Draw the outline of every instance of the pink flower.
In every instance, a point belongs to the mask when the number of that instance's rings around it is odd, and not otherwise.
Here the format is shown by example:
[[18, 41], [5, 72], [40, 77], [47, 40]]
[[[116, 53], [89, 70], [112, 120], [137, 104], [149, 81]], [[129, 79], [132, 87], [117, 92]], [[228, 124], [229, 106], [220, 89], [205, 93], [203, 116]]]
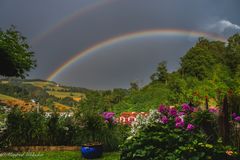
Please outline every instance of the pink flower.
[[180, 112], [179, 111], [178, 116], [182, 116], [186, 114], [184, 112]]
[[115, 114], [114, 112], [103, 112], [102, 115], [103, 116], [105, 120], [112, 120]]
[[232, 117], [234, 118], [238, 116], [237, 115], [236, 113], [232, 113]]
[[187, 126], [187, 130], [190, 131], [194, 129], [195, 127], [195, 126], [189, 123]]
[[158, 109], [158, 112], [163, 113], [167, 112], [168, 110], [166, 106], [162, 105], [160, 105]]
[[183, 104], [182, 105], [182, 110], [185, 112], [193, 112], [193, 108], [187, 104], [185, 103]]
[[170, 108], [169, 111], [169, 115], [172, 116], [177, 116], [177, 109], [175, 108]]
[[184, 121], [179, 117], [175, 117], [175, 123], [178, 123]]
[[184, 126], [184, 121], [182, 121], [175, 124], [176, 129], [177, 128], [185, 127]]
[[214, 107], [210, 108], [209, 109], [208, 111], [212, 113], [217, 113], [218, 112], [217, 108], [212, 108]]
[[240, 122], [240, 116], [236, 116], [234, 119], [235, 121]]
[[165, 116], [164, 115], [161, 119], [161, 122], [164, 124], [168, 123], [168, 118]]

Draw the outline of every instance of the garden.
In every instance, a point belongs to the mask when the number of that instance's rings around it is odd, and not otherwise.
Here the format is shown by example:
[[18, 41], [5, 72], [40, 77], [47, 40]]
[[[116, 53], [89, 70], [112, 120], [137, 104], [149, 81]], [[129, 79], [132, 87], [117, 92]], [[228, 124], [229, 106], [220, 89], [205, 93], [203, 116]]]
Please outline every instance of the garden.
[[[196, 107], [191, 104], [185, 103], [179, 106], [172, 106], [160, 105], [157, 109], [152, 109], [146, 114], [138, 114], [135, 120], [130, 124], [124, 124], [120, 122], [118, 116], [113, 112], [109, 112], [97, 113], [92, 110], [84, 111], [76, 111], [73, 117], [64, 116], [60, 116], [56, 113], [49, 116], [44, 115], [44, 112], [22, 112], [17, 108], [10, 111], [6, 118], [5, 124], [6, 128], [1, 132], [1, 157], [4, 159], [22, 159], [52, 159], [59, 157], [58, 159], [79, 159], [83, 158], [92, 159], [96, 158], [109, 159], [134, 160], [157, 159], [175, 160], [176, 159], [183, 160], [188, 159], [197, 160], [195, 159], [203, 160], [207, 159], [218, 160], [235, 160], [240, 159], [240, 141], [239, 137], [240, 129], [240, 115], [232, 100], [232, 96], [225, 96], [223, 100], [222, 107], [209, 107], [207, 104], [203, 107]], [[13, 151], [13, 147], [22, 147], [37, 146], [79, 146], [79, 151], [43, 151], [17, 150]]]
[[[70, 114], [62, 114], [54, 109], [48, 114], [40, 108], [35, 110], [25, 111], [18, 106], [6, 106], [0, 103], [0, 159], [93, 159], [150, 160], [240, 160], [240, 52], [240, 35], [236, 34], [228, 39], [228, 44], [217, 41], [212, 41], [202, 38], [181, 58], [181, 68], [174, 72], [168, 72], [165, 62], [159, 63], [156, 71], [151, 77], [151, 82], [142, 88], [136, 83], [132, 82], [129, 89], [119, 89], [99, 91], [86, 90], [84, 98], [78, 102], [70, 103], [72, 109]], [[16, 84], [1, 84], [1, 94], [29, 100], [37, 87], [30, 86], [29, 90], [21, 89], [27, 86]], [[27, 52], [28, 46], [24, 43], [20, 46], [29, 56], [29, 66], [18, 72], [13, 65], [12, 70], [0, 71], [0, 75], [9, 76], [24, 77], [25, 72], [35, 67], [35, 61], [31, 60], [33, 52]], [[58, 99], [48, 95], [45, 89], [37, 88], [39, 104], [46, 104]], [[19, 33], [12, 27], [7, 33], [0, 31], [3, 37], [10, 37], [19, 39]], [[134, 112], [134, 116], [130, 114], [128, 123], [123, 123], [121, 116], [123, 112]], [[10, 49], [3, 48], [3, 53], [14, 54], [10, 44]], [[10, 58], [11, 65], [21, 61], [16, 62]]]

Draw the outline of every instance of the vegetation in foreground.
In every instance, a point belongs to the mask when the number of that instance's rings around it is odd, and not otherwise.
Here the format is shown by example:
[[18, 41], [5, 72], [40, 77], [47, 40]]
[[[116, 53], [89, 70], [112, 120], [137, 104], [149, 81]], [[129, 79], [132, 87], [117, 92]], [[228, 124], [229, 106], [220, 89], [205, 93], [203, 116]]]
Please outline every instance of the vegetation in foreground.
[[[224, 127], [224, 133], [221, 133], [221, 129], [222, 125], [218, 123], [219, 114], [225, 114], [215, 108], [203, 111], [192, 107], [187, 104], [184, 104], [179, 107], [169, 107], [161, 105], [158, 110], [151, 110], [148, 117], [143, 117], [139, 116], [137, 121], [132, 126], [131, 130], [132, 136], [128, 137], [122, 146], [121, 155], [121, 160], [172, 160], [208, 160], [206, 159], [215, 160], [235, 160], [240, 159], [240, 153], [236, 147], [228, 146], [230, 137], [227, 133], [225, 124]], [[234, 122], [238, 124], [240, 120], [240, 116], [235, 115]], [[225, 136], [228, 136], [226, 142]]]

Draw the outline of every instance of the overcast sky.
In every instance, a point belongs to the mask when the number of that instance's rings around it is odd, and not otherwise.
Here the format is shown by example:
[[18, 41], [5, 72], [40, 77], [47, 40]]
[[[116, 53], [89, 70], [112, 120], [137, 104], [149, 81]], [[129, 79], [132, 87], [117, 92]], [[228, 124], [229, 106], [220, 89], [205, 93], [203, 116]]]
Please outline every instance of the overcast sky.
[[[235, 33], [240, 32], [240, 20], [239, 16], [240, 12], [239, 8], [240, 4], [239, 0], [174, 0], [0, 0], [0, 28], [5, 29], [12, 24], [27, 37], [37, 60], [38, 67], [34, 70], [30, 72], [29, 78], [38, 78], [45, 79], [65, 62], [78, 53], [99, 43], [105, 40], [131, 32], [136, 32], [144, 30], [161, 29], [171, 28], [212, 33], [226, 38]], [[144, 37], [121, 42], [98, 50], [82, 58], [62, 72], [53, 80], [66, 85], [86, 87], [96, 89], [102, 89], [117, 88], [121, 87], [128, 88], [131, 81], [137, 81], [142, 85], [149, 82], [149, 77], [154, 71], [158, 63], [164, 60], [168, 61], [168, 69], [173, 70], [177, 69], [179, 62], [179, 58], [196, 42], [197, 38], [186, 36], [154, 36]]]

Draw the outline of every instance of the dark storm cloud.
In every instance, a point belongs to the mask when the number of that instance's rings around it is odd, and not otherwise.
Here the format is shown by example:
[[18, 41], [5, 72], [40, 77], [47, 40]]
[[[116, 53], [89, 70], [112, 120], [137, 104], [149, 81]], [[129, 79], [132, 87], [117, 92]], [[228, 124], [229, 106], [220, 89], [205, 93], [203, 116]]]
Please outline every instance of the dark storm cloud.
[[[38, 68], [32, 72], [30, 78], [45, 78], [52, 72], [62, 64], [77, 53], [98, 43], [109, 38], [121, 35], [126, 33], [159, 28], [175, 28], [211, 32], [228, 36], [236, 31], [220, 33], [208, 28], [209, 25], [213, 25], [222, 20], [226, 20], [236, 25], [240, 25], [239, 12], [240, 1], [236, 0], [203, 0], [199, 1], [187, 0], [153, 0], [149, 1], [143, 0], [118, 0], [96, 8], [90, 12], [88, 12], [47, 35], [37, 43], [31, 43], [36, 54], [38, 62]], [[145, 40], [140, 43], [139, 41], [126, 43], [111, 48], [100, 50], [91, 58], [85, 59], [69, 69], [58, 77], [57, 81], [67, 84], [86, 86], [92, 88], [101, 88], [124, 87], [132, 80], [148, 81], [148, 77], [162, 59], [167, 59], [169, 62], [169, 69], [173, 69], [177, 67], [179, 57], [187, 51], [193, 44], [194, 40], [185, 38], [177, 39], [171, 38], [167, 40], [151, 39]], [[58, 0], [31, 1], [33, 0], [14, 1], [2, 0], [0, 3], [0, 26], [5, 28], [11, 24], [16, 24], [21, 31], [30, 38], [32, 38], [58, 22], [63, 18], [78, 10], [99, 1], [100, 0], [72, 0], [68, 1]]]

